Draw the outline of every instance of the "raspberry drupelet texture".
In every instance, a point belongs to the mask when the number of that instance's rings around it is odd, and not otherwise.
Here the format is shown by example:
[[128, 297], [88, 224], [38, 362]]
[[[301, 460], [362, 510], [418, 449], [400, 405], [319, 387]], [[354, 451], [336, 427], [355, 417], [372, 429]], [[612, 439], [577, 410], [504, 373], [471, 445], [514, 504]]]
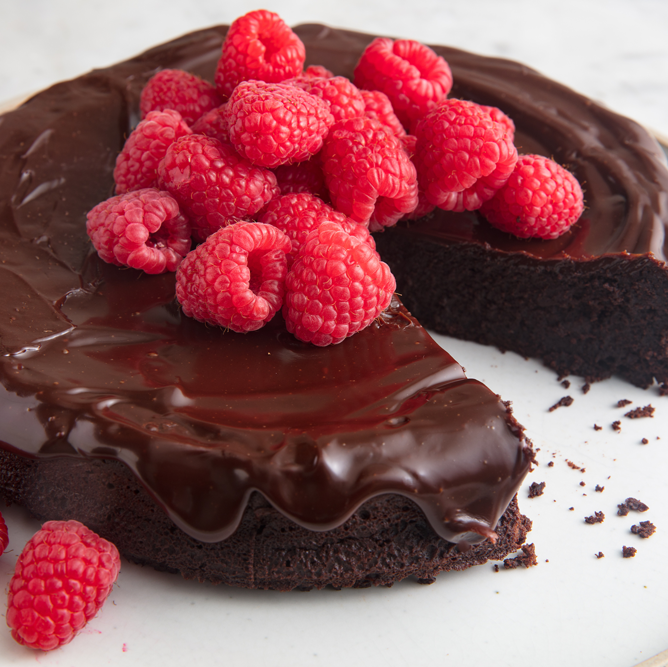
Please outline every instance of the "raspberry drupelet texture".
[[452, 74], [448, 63], [427, 46], [412, 40], [392, 40], [388, 38], [376, 38], [364, 51], [355, 69], [354, 82], [361, 89], [378, 90], [386, 94], [391, 102], [395, 113], [404, 126], [408, 127], [433, 108], [441, 100], [446, 97], [452, 86]]
[[171, 110], [164, 111], [152, 111], [140, 122], [127, 139], [123, 148], [117, 157], [114, 172], [114, 180], [116, 184], [116, 195], [144, 188], [157, 187], [157, 168], [159, 163], [164, 157], [169, 146], [180, 137], [193, 133], [177, 111]]
[[176, 295], [185, 315], [203, 322], [229, 328], [234, 331], [244, 333], [256, 330], [265, 325], [282, 306], [287, 270], [286, 253], [290, 252], [291, 240], [281, 231], [273, 226], [255, 222], [239, 222], [218, 230], [188, 255], [178, 270], [176, 278]]
[[266, 224], [270, 224], [282, 230], [291, 240], [292, 248], [288, 255], [288, 267], [291, 266], [306, 238], [310, 232], [324, 222], [337, 222], [345, 231], [361, 241], [366, 243], [375, 250], [375, 242], [365, 225], [353, 221], [343, 214], [333, 209], [316, 196], [306, 193], [284, 194], [272, 200], [261, 213], [259, 221]]
[[364, 115], [370, 118], [374, 118], [378, 120], [384, 125], [389, 128], [392, 133], [399, 137], [406, 135], [406, 131], [394, 112], [391, 102], [385, 93], [375, 90], [362, 90], [360, 91], [365, 103], [365, 110]]
[[396, 286], [395, 280], [388, 266], [380, 260], [378, 253], [367, 244], [349, 234], [336, 222], [325, 222], [309, 233], [286, 279], [286, 290], [283, 314], [287, 329], [300, 340], [322, 346], [337, 344], [366, 327], [388, 306]]
[[296, 86], [309, 93], [327, 101], [330, 105], [329, 109], [334, 119], [339, 120], [364, 115], [365, 107], [365, 102], [361, 92], [355, 85], [346, 78], [341, 76], [328, 77], [300, 76], [285, 82]]
[[193, 237], [198, 241], [203, 241], [212, 233], [234, 220], [242, 219], [255, 214], [269, 201], [280, 193], [276, 183], [276, 176], [269, 170], [254, 166], [236, 152], [232, 146], [224, 144], [215, 139], [201, 135], [190, 135], [179, 140], [170, 146], [158, 170], [160, 185], [174, 196], [191, 223]]
[[140, 109], [141, 117], [145, 118], [150, 111], [160, 111], [171, 109], [178, 112], [188, 125], [192, 125], [198, 118], [212, 109], [217, 107], [223, 102], [214, 85], [195, 75], [182, 70], [174, 69], [165, 69], [157, 73], [148, 81], [141, 94], [140, 101]]
[[181, 214], [178, 203], [168, 193], [152, 188], [148, 188], [112, 197], [94, 207], [87, 215], [87, 232], [101, 259], [111, 264], [139, 269], [151, 275], [175, 270], [191, 247], [191, 227], [187, 219]]
[[404, 215], [413, 211], [417, 204], [418, 191], [415, 167], [397, 137], [377, 120], [365, 117], [360, 117], [336, 122], [327, 136], [321, 155], [326, 182], [334, 208], [342, 212], [354, 220], [368, 225], [372, 232], [394, 224]]
[[68, 643], [99, 611], [110, 592], [120, 570], [120, 556], [115, 546], [76, 521], [49, 521], [27, 543], [17, 562], [15, 572], [9, 584], [8, 604], [6, 618], [13, 638], [19, 643], [36, 649], [51, 650]]
[[521, 155], [508, 181], [491, 199], [482, 206], [481, 212], [493, 226], [522, 238], [531, 238], [554, 239], [566, 232], [579, 218], [583, 210], [583, 194], [580, 184], [571, 173], [549, 158], [536, 155]]
[[302, 72], [305, 59], [305, 47], [299, 38], [285, 22], [276, 14], [266, 10], [258, 10], [250, 12], [234, 21], [230, 27], [223, 44], [221, 56], [215, 74], [215, 85], [222, 95], [229, 97], [240, 82], [253, 79], [273, 83], [279, 82], [297, 76]]
[[6, 524], [3, 517], [0, 512], [0, 556], [4, 551], [9, 543], [8, 536], [8, 532]]
[[278, 186], [282, 194], [297, 193], [303, 192], [316, 195], [322, 199], [328, 199], [329, 195], [325, 183], [324, 175], [320, 161], [316, 155], [312, 158], [305, 161], [285, 165], [281, 165], [273, 169], [277, 179]]
[[443, 102], [419, 121], [414, 129], [417, 139], [416, 152], [413, 160], [416, 166], [420, 188], [429, 202], [445, 210], [457, 211], [476, 210], [486, 201], [505, 183], [512, 172], [518, 157], [517, 150], [508, 134], [506, 125], [493, 120], [491, 116], [478, 105], [467, 101], [450, 99]]
[[225, 116], [225, 111], [226, 103], [214, 109], [201, 116], [191, 127], [193, 133], [202, 134], [216, 139], [223, 143], [231, 145], [227, 123]]
[[252, 163], [260, 166], [271, 167], [308, 159], [321, 149], [324, 137], [334, 121], [328, 102], [293, 85], [280, 83], [274, 84], [257, 81], [246, 81], [239, 84], [227, 103], [225, 111], [231, 141], [237, 151]]

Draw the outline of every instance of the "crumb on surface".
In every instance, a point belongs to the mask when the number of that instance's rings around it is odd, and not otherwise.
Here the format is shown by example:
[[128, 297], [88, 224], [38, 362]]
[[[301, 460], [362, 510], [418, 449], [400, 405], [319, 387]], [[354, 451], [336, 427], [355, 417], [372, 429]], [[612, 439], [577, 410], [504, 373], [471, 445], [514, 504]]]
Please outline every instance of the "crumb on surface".
[[597, 484], [595, 488], [595, 491], [598, 492], [603, 492], [605, 488], [605, 487], [598, 484]]
[[629, 511], [645, 512], [650, 508], [644, 503], [635, 498], [629, 497], [622, 503], [618, 505], [618, 510], [617, 514], [620, 516], [624, 516], [628, 515]]
[[639, 407], [624, 414], [624, 416], [630, 419], [645, 418], [653, 418], [655, 409], [651, 404], [649, 404], [643, 407]]
[[667, 396], [668, 394], [668, 383], [665, 383], [665, 382], [660, 385], [659, 390], [659, 395], [662, 396]]
[[601, 511], [595, 511], [594, 515], [589, 516], [584, 519], [585, 523], [590, 524], [602, 523], [605, 519], [605, 514]]
[[573, 462], [567, 459], [566, 458], [566, 462], [568, 466], [572, 469], [577, 470], [581, 470], [581, 466], [579, 466]]
[[631, 404], [632, 402], [631, 400], [627, 399], [620, 399], [615, 406], [619, 408], [624, 407]]
[[599, 559], [604, 558], [604, 554], [600, 551], [596, 554], [595, 555], [597, 559]]
[[591, 389], [591, 385], [589, 383], [585, 383], [582, 387], [582, 392], [583, 394], [587, 394], [590, 390]]
[[569, 380], [566, 379], [561, 382], [561, 384], [565, 389], [569, 389], [571, 384]]
[[538, 563], [535, 551], [535, 547], [533, 543], [527, 545], [523, 545], [521, 548], [522, 553], [513, 558], [506, 558], [504, 561], [504, 569], [514, 569], [521, 566], [528, 568], [537, 565]]
[[617, 420], [612, 423], [612, 427], [614, 431], [620, 432], [621, 430], [621, 421]]
[[574, 511], [574, 507], [570, 507], [569, 510], [570, 511]]
[[597, 425], [599, 424], [594, 424], [594, 430], [598, 431], [602, 430], [602, 426]]
[[556, 403], [549, 408], [547, 412], [552, 412], [561, 407], [567, 407], [571, 405], [575, 400], [570, 396], [564, 396]]
[[630, 529], [632, 533], [639, 535], [639, 537], [644, 538], [648, 538], [653, 535], [656, 531], [656, 526], [649, 521], [644, 521], [637, 525], [633, 525]]
[[649, 442], [647, 438], [642, 438], [641, 443], [641, 444], [645, 445]]
[[498, 564], [494, 564], [493, 569], [495, 572], [499, 572], [499, 566]]
[[554, 467], [554, 461], [550, 461], [547, 465], [547, 467]]
[[583, 481], [582, 481], [578, 484], [582, 487], [586, 486], [586, 483]]
[[636, 556], [637, 550], [636, 548], [632, 547], [623, 546], [622, 548], [622, 552], [623, 558], [631, 558]]
[[528, 498], [534, 498], [543, 495], [546, 484], [545, 482], [538, 483], [534, 482], [529, 486]]

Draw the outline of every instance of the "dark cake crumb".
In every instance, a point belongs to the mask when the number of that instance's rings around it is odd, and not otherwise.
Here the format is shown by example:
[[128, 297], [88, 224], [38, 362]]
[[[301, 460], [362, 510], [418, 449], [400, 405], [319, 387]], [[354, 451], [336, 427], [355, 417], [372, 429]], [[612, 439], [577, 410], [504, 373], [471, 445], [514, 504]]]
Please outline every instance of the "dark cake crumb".
[[583, 394], [587, 394], [590, 390], [591, 389], [591, 385], [589, 383], [585, 383], [582, 387], [582, 390]]
[[655, 533], [656, 529], [655, 525], [649, 521], [644, 521], [637, 525], [633, 525], [630, 530], [633, 533], [638, 535], [642, 538], [648, 538]]
[[504, 569], [514, 569], [521, 566], [528, 568], [537, 565], [538, 563], [535, 551], [535, 547], [533, 543], [521, 546], [522, 553], [514, 558], [508, 558], [504, 560]]
[[596, 554], [595, 555], [597, 559], [599, 559], [604, 558], [604, 554], [600, 551]]
[[647, 438], [642, 438], [641, 443], [644, 445], [648, 444], [648, 442], [649, 442]]
[[575, 400], [570, 396], [563, 396], [559, 401], [549, 408], [548, 412], [552, 412], [561, 407], [567, 407], [571, 405]]
[[625, 413], [625, 417], [630, 419], [645, 418], [653, 418], [654, 413], [656, 409], [650, 404], [641, 408], [641, 407], [635, 409]]
[[581, 470], [581, 466], [579, 466], [573, 462], [567, 459], [566, 458], [566, 462], [568, 466], [572, 469], [577, 470]]
[[597, 484], [595, 488], [595, 491], [598, 492], [603, 492], [605, 487]]
[[574, 511], [574, 507], [570, 507], [569, 510], [570, 511]]
[[553, 467], [554, 465], [554, 461], [550, 461], [547, 465], [549, 467]]
[[662, 396], [667, 396], [668, 394], [668, 383], [662, 383], [659, 388], [659, 395]]
[[563, 380], [561, 383], [561, 384], [565, 389], [569, 389], [571, 384], [569, 380]]
[[582, 481], [578, 484], [583, 487], [587, 485], [586, 484], [584, 481]]
[[629, 511], [646, 512], [649, 508], [646, 504], [634, 498], [630, 497], [622, 503], [618, 505], [618, 512], [617, 512], [619, 516], [624, 516], [628, 515]]
[[499, 572], [499, 566], [498, 564], [494, 564], [493, 568], [495, 572]]
[[617, 420], [612, 423], [612, 427], [614, 431], [620, 432], [621, 430], [621, 421]]
[[622, 554], [624, 558], [631, 558], [636, 556], [637, 550], [636, 548], [632, 547], [623, 546], [622, 550]]
[[598, 431], [602, 430], [602, 426], [600, 426], [596, 424], [594, 424], [594, 430]]
[[617, 403], [617, 407], [619, 408], [624, 407], [631, 404], [632, 402], [631, 400], [625, 399], [620, 399]]
[[585, 517], [584, 521], [588, 524], [604, 523], [605, 516], [603, 512], [595, 511], [595, 514], [588, 517]]
[[547, 483], [543, 482], [540, 483], [534, 482], [529, 486], [528, 498], [534, 498], [543, 495], [544, 489]]

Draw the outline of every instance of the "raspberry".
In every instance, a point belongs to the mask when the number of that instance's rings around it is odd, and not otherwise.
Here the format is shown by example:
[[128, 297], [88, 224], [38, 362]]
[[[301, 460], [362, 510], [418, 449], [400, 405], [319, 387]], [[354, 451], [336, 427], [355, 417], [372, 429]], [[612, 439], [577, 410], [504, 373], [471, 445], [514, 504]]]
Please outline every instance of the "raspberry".
[[167, 193], [150, 188], [115, 196], [95, 206], [87, 215], [87, 232], [101, 259], [111, 264], [139, 269], [152, 275], [175, 270], [191, 246], [191, 236], [190, 224], [180, 212], [177, 202]]
[[225, 111], [226, 103], [214, 109], [201, 116], [192, 126], [192, 132], [205, 135], [216, 139], [225, 144], [231, 144], [227, 122], [225, 115]]
[[579, 218], [583, 210], [583, 194], [579, 182], [571, 173], [550, 159], [536, 155], [521, 155], [518, 160], [514, 170], [505, 185], [498, 191], [494, 197], [483, 205], [481, 212], [493, 226], [522, 238], [531, 238], [554, 239], [566, 232]]
[[506, 114], [496, 107], [483, 105], [480, 105], [480, 108], [487, 112], [494, 121], [503, 125], [506, 129], [507, 135], [510, 141], [514, 142], [515, 125], [511, 118], [506, 115]]
[[214, 108], [218, 107], [223, 101], [212, 84], [191, 73], [176, 69], [166, 69], [159, 72], [150, 79], [142, 91], [140, 99], [140, 107], [141, 117], [145, 118], [150, 111], [160, 111], [171, 109], [179, 112], [189, 126], [205, 113]]
[[417, 185], [415, 168], [398, 139], [377, 120], [360, 117], [337, 122], [332, 128], [326, 139], [321, 156], [325, 178], [334, 207], [356, 221], [369, 224], [370, 231], [375, 231], [394, 224], [405, 214], [412, 212], [417, 204]]
[[137, 126], [128, 138], [122, 150], [117, 157], [114, 172], [114, 178], [116, 185], [116, 195], [144, 188], [155, 187], [157, 183], [157, 166], [165, 155], [168, 148], [175, 140], [193, 132], [174, 109], [165, 111], [152, 111]]
[[375, 250], [375, 242], [366, 227], [349, 219], [343, 213], [337, 212], [316, 196], [306, 193], [283, 195], [274, 199], [264, 208], [258, 221], [278, 227], [289, 237], [292, 243], [292, 248], [288, 255], [288, 268], [292, 264], [310, 231], [324, 222], [337, 222], [348, 233], [369, 245]]
[[377, 38], [366, 47], [354, 71], [354, 82], [359, 88], [371, 90], [380, 90], [388, 96], [400, 121], [407, 127], [431, 110], [441, 99], [445, 98], [452, 86], [452, 75], [448, 63], [427, 46], [412, 40], [392, 40], [388, 38]]
[[299, 75], [302, 71], [305, 59], [305, 47], [299, 38], [283, 20], [276, 14], [266, 10], [252, 11], [237, 19], [231, 24], [222, 47], [222, 54], [215, 73], [215, 84], [222, 95], [229, 96], [240, 82], [252, 79], [273, 83], [279, 82]]
[[365, 107], [365, 102], [361, 93], [354, 84], [344, 77], [340, 76], [325, 78], [306, 75], [289, 80], [285, 82], [295, 86], [330, 103], [329, 109], [334, 119], [337, 120], [364, 115]]
[[232, 147], [212, 138], [201, 135], [191, 135], [180, 139], [170, 147], [158, 170], [160, 185], [174, 196], [191, 221], [193, 237], [202, 242], [213, 232], [235, 220], [254, 215], [279, 192], [274, 174], [268, 170], [253, 166], [246, 160], [238, 155]]
[[419, 121], [415, 130], [417, 142], [414, 160], [417, 169], [420, 188], [429, 202], [445, 210], [459, 211], [477, 209], [486, 201], [506, 182], [517, 161], [517, 150], [508, 135], [505, 125], [494, 121], [489, 114], [474, 103], [455, 99], [445, 101]]
[[3, 517], [0, 512], [0, 554], [1, 556], [7, 546], [9, 541], [8, 538], [8, 533], [6, 524]]
[[334, 120], [329, 110], [329, 103], [292, 85], [266, 83], [259, 81], [245, 81], [238, 85], [226, 106], [226, 115], [231, 141], [239, 153], [255, 164], [266, 167], [275, 167], [282, 164], [306, 160], [321, 149], [323, 140]]
[[334, 76], [331, 71], [322, 66], [316, 65], [312, 65], [307, 67], [301, 75], [297, 75], [300, 77], [317, 78], [331, 78]]
[[8, 605], [6, 619], [13, 638], [19, 643], [35, 649], [50, 650], [69, 643], [85, 624], [97, 614], [110, 592], [120, 570], [120, 558], [116, 547], [93, 532], [77, 521], [49, 521], [29, 540], [18, 559], [15, 572], [9, 584]]
[[267, 323], [281, 307], [283, 299], [287, 266], [286, 254], [291, 248], [290, 239], [281, 231], [273, 226], [254, 222], [238, 222], [216, 232], [188, 255], [177, 271], [176, 280], [176, 295], [185, 315], [206, 323], [227, 327], [241, 334], [259, 329]]
[[385, 93], [375, 90], [360, 90], [365, 103], [365, 110], [364, 115], [370, 118], [374, 118], [378, 120], [384, 125], [389, 128], [392, 133], [399, 137], [406, 135], [406, 131], [394, 112], [391, 102]]
[[337, 222], [325, 222], [309, 233], [286, 279], [286, 290], [283, 314], [288, 331], [294, 334], [300, 340], [322, 346], [340, 343], [347, 337], [367, 327], [389, 304], [396, 286], [395, 280], [388, 266], [380, 260], [378, 253], [365, 243], [345, 232]]
[[329, 197], [325, 182], [321, 164], [317, 157], [308, 160], [296, 163], [285, 165], [280, 165], [273, 170], [277, 179], [278, 186], [282, 194], [297, 193], [303, 192], [312, 194], [326, 200]]

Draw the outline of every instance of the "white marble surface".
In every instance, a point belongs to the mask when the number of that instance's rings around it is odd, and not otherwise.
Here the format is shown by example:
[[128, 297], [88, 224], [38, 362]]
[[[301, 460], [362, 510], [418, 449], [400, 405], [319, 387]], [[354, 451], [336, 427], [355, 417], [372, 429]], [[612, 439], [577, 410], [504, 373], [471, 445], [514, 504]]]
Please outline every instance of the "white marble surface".
[[[512, 58], [523, 62], [663, 134], [668, 136], [668, 2], [661, 0], [424, 0], [323, 0], [314, 3], [303, 0], [277, 0], [266, 7], [278, 12], [290, 24], [319, 21], [335, 26], [452, 45], [482, 53]], [[0, 0], [0, 101], [28, 93], [96, 67], [105, 66], [188, 31], [217, 23], [228, 23], [237, 16], [259, 6], [247, 0], [226, 3], [219, 0], [115, 0], [111, 2], [87, 0]]]
[[[124, 563], [119, 582], [103, 611], [70, 646], [49, 654], [35, 654], [14, 643], [0, 620], [0, 664], [169, 666], [193, 662], [248, 667], [319, 666], [412, 667], [426, 664], [468, 667], [539, 664], [543, 667], [583, 666], [630, 667], [668, 647], [668, 586], [664, 557], [668, 550], [668, 492], [664, 472], [668, 464], [668, 399], [659, 397], [656, 389], [643, 391], [616, 380], [598, 384], [584, 397], [577, 377], [568, 391], [558, 384], [554, 375], [534, 362], [467, 343], [440, 339], [469, 372], [515, 403], [517, 415], [540, 449], [540, 466], [527, 480], [520, 494], [523, 509], [535, 522], [529, 540], [537, 545], [540, 567], [494, 573], [489, 566], [443, 577], [427, 588], [406, 581], [392, 589], [281, 594], [208, 587]], [[270, 6], [292, 24], [310, 21], [462, 47], [482, 53], [518, 59], [668, 136], [668, 4], [664, 0], [552, 1], [494, 0], [330, 1], [279, 0]], [[96, 67], [105, 66], [188, 31], [215, 23], [225, 23], [258, 5], [247, 2], [223, 3], [219, 0], [166, 1], [0, 0], [0, 100], [8, 100]], [[10, 550], [0, 558], [0, 592], [5, 591], [19, 551], [38, 526], [18, 509], [3, 510], [10, 528]], [[658, 409], [655, 419], [624, 421], [614, 403], [621, 398], [632, 399], [634, 407], [651, 403]], [[616, 505], [628, 496], [639, 497], [651, 506], [647, 515], [616, 516]], [[640, 519], [654, 521], [659, 532], [644, 541], [628, 531]], [[546, 481], [546, 495], [529, 501], [526, 489], [531, 481]], [[576, 398], [573, 406], [550, 413], [546, 409], [567, 393]], [[582, 519], [600, 509], [607, 515], [603, 525], [588, 526]], [[621, 545], [637, 546], [636, 559], [621, 559]], [[567, 467], [567, 459], [587, 468], [584, 474]], [[611, 422], [622, 418], [622, 434], [611, 430]], [[597, 483], [605, 487], [603, 494], [593, 491]], [[594, 432], [594, 421], [605, 427]]]

